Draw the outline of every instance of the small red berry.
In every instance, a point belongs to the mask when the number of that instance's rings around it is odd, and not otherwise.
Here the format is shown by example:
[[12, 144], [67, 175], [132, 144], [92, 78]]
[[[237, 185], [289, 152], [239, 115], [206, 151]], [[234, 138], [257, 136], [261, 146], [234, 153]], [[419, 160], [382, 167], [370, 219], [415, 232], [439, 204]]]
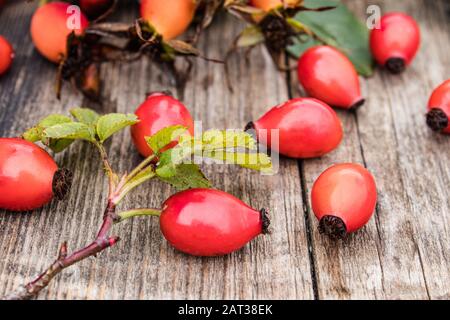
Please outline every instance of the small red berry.
[[[78, 29], [73, 30], [69, 28], [70, 24], [67, 24], [72, 17], [73, 13], [68, 8], [72, 5], [62, 2], [50, 2], [38, 8], [38, 10], [33, 15], [30, 28], [32, 40], [35, 46], [40, 53], [49, 60], [55, 63], [59, 63], [66, 54], [67, 46], [67, 38], [70, 33], [74, 31], [77, 35], [82, 34], [84, 30], [88, 25], [88, 21], [84, 14], [80, 13], [79, 20], [80, 24]], [[79, 21], [75, 19], [77, 23]]]
[[[135, 113], [139, 119], [141, 121], [131, 127], [131, 133], [133, 141], [140, 154], [146, 157], [152, 155], [152, 151], [147, 144], [145, 138], [155, 134], [162, 129], [169, 126], [181, 125], [187, 128], [192, 136], [194, 133], [194, 125], [193, 120], [188, 110], [181, 102], [169, 95], [157, 92], [150, 95], [143, 104], [139, 106]], [[178, 143], [174, 142], [164, 149], [168, 149], [175, 146]]]
[[320, 222], [319, 227], [320, 232], [327, 234], [333, 238], [340, 238], [363, 227], [370, 219], [375, 209], [377, 198], [377, 192], [374, 178], [368, 170], [357, 164], [348, 163], [334, 165], [323, 172], [315, 182], [312, 189], [311, 198], [313, 211]]
[[[247, 125], [246, 130], [255, 128], [259, 142], [264, 144], [283, 155], [295, 158], [311, 158], [321, 156], [335, 149], [341, 142], [343, 135], [341, 123], [334, 110], [324, 103], [318, 100], [311, 98], [296, 98], [274, 107], [270, 110], [258, 120]], [[271, 143], [272, 138], [271, 129], [279, 129], [279, 139], [278, 148]]]
[[193, 20], [196, 8], [196, 4], [194, 0], [142, 0], [140, 8], [141, 17], [154, 27], [157, 32], [163, 36], [164, 40], [170, 40], [184, 33]]
[[332, 106], [347, 109], [354, 109], [362, 105], [365, 102], [361, 95], [360, 85], [358, 75], [351, 61], [343, 54], [333, 47], [327, 46], [316, 46], [307, 50], [300, 58], [298, 62], [298, 78], [307, 93], [312, 97], [319, 99]]
[[160, 218], [160, 227], [165, 238], [177, 249], [185, 253], [197, 256], [214, 256], [225, 255], [238, 250], [258, 235], [266, 233], [269, 225], [266, 210], [256, 211], [240, 200], [229, 194], [222, 191], [211, 189], [191, 189], [175, 194], [165, 201]]
[[7, 72], [11, 65], [14, 57], [14, 51], [11, 45], [4, 37], [0, 36], [0, 76], [3, 74]]
[[112, 5], [113, 1], [111, 0], [80, 0], [79, 3], [81, 9], [87, 16], [92, 17], [98, 17], [107, 11]]
[[429, 100], [428, 105], [428, 111], [426, 121], [428, 125], [432, 130], [446, 133], [450, 133], [450, 79], [448, 79], [435, 89], [432, 94]]
[[0, 138], [0, 208], [15, 211], [23, 211], [32, 210], [41, 207], [47, 203], [55, 196], [62, 199], [69, 189], [72, 176], [66, 169], [58, 170], [57, 165], [48, 153], [36, 145], [23, 139], [15, 138]]
[[420, 30], [415, 20], [411, 17], [403, 13], [390, 13], [382, 16], [380, 23], [380, 28], [372, 30], [370, 36], [370, 46], [373, 55], [378, 64], [385, 67], [392, 73], [401, 73], [411, 62], [415, 56], [420, 46]]

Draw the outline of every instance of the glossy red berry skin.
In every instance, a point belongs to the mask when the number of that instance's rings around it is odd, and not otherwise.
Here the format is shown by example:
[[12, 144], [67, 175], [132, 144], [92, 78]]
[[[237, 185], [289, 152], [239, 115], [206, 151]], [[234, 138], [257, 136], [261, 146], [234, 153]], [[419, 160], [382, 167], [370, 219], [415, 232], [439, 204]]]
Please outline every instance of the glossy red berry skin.
[[67, 38], [70, 33], [74, 31], [78, 35], [82, 34], [88, 25], [88, 21], [84, 14], [80, 14], [80, 28], [73, 30], [69, 29], [67, 23], [68, 20], [71, 16], [71, 12], [67, 13], [68, 9], [71, 5], [69, 3], [61, 2], [50, 2], [38, 8], [32, 18], [30, 30], [33, 43], [40, 53], [49, 60], [55, 63], [59, 63], [66, 54], [67, 46]]
[[[139, 119], [141, 121], [131, 127], [131, 133], [133, 141], [140, 154], [145, 157], [147, 157], [153, 154], [152, 150], [148, 147], [145, 137], [152, 136], [160, 130], [168, 126], [181, 125], [187, 128], [190, 134], [194, 135], [194, 125], [193, 120], [188, 110], [181, 102], [169, 95], [162, 93], [152, 93], [143, 104], [139, 106], [135, 113]], [[176, 145], [176, 141], [175, 141], [162, 150], [163, 151]]]
[[51, 156], [45, 151], [33, 143], [17, 138], [0, 138], [0, 208], [12, 211], [23, 211], [32, 210], [41, 207], [50, 201], [53, 196], [52, 184], [54, 175], [58, 168]]
[[6, 73], [9, 69], [13, 61], [14, 55], [14, 51], [11, 45], [4, 37], [0, 36], [0, 76]]
[[446, 133], [450, 133], [450, 79], [448, 79], [435, 89], [430, 97], [428, 104], [427, 123], [430, 128], [435, 131]]
[[92, 17], [97, 17], [106, 12], [111, 6], [113, 1], [111, 0], [80, 0], [79, 3], [81, 9], [87, 16]]
[[346, 109], [357, 108], [365, 102], [361, 95], [360, 85], [358, 75], [351, 61], [343, 54], [333, 47], [327, 46], [315, 46], [307, 50], [298, 60], [298, 79], [307, 93], [312, 97], [320, 100], [332, 106]]
[[409, 65], [415, 56], [420, 46], [420, 30], [418, 25], [413, 18], [403, 13], [390, 13], [382, 16], [380, 23], [380, 29], [372, 29], [370, 36], [370, 46], [373, 55], [378, 64], [385, 67], [393, 73], [399, 73], [403, 71], [407, 65]]
[[[278, 152], [283, 155], [294, 158], [312, 158], [321, 156], [335, 149], [341, 142], [343, 135], [342, 127], [339, 119], [334, 110], [324, 103], [316, 99], [310, 98], [296, 98], [274, 107], [270, 110], [258, 120], [248, 125], [246, 129], [253, 128], [256, 130], [258, 141], [266, 145], [273, 150]], [[279, 129], [279, 140], [278, 147], [273, 145], [271, 141], [272, 138], [271, 129]]]
[[320, 221], [319, 230], [335, 238], [342, 238], [348, 233], [354, 232], [364, 226], [369, 220], [374, 212], [377, 200], [377, 194], [375, 181], [371, 173], [361, 165], [349, 163], [335, 165], [329, 168], [322, 173], [315, 182], [312, 189], [311, 196], [312, 208], [315, 215]]
[[172, 196], [164, 202], [160, 220], [160, 227], [165, 238], [177, 249], [185, 253], [197, 256], [216, 256], [225, 255], [240, 249], [255, 237], [267, 231], [268, 223], [265, 210], [256, 211], [240, 200], [229, 194], [219, 190], [198, 188], [183, 191]]

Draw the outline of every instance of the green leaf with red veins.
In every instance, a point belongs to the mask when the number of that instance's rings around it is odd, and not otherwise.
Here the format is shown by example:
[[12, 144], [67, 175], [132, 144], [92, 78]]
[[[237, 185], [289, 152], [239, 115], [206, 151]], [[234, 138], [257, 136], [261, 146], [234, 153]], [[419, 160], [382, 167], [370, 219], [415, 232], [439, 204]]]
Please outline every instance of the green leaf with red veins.
[[159, 153], [161, 149], [165, 147], [173, 141], [177, 141], [180, 136], [187, 131], [186, 127], [179, 125], [174, 126], [170, 126], [162, 129], [155, 134], [151, 136], [146, 138], [147, 143], [151, 149], [155, 154]]
[[117, 132], [127, 127], [135, 124], [139, 122], [137, 116], [133, 114], [127, 114], [111, 113], [113, 114], [108, 114], [100, 117], [97, 122], [96, 128], [98, 137], [102, 143], [112, 135]]
[[182, 164], [176, 167], [175, 174], [168, 177], [158, 176], [158, 178], [164, 182], [168, 183], [175, 187], [179, 191], [192, 188], [210, 188], [211, 186], [210, 182], [204, 175], [200, 169], [196, 164]]
[[66, 123], [55, 125], [44, 130], [44, 137], [50, 139], [67, 139], [74, 140], [79, 139], [88, 141], [95, 142], [95, 134], [94, 130], [87, 125], [82, 123], [76, 122], [72, 122], [70, 123]]
[[87, 108], [75, 108], [70, 110], [71, 115], [80, 122], [89, 125], [96, 125], [98, 120], [101, 117], [98, 113], [91, 109]]

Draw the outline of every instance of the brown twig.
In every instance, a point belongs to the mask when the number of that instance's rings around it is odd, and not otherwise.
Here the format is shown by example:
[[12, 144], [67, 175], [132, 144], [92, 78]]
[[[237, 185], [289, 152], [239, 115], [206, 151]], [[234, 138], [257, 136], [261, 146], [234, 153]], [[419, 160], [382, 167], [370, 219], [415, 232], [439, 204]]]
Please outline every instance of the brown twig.
[[39, 292], [48, 286], [52, 279], [65, 269], [74, 264], [89, 257], [94, 256], [117, 243], [120, 239], [116, 236], [109, 236], [109, 233], [114, 223], [120, 221], [119, 217], [115, 212], [115, 204], [111, 201], [109, 201], [103, 217], [103, 223], [99, 231], [95, 240], [90, 244], [84, 248], [69, 255], [67, 255], [67, 243], [65, 242], [61, 245], [57, 259], [42, 273], [35, 279], [11, 294], [8, 295], [3, 299], [8, 300], [28, 300], [38, 295]]

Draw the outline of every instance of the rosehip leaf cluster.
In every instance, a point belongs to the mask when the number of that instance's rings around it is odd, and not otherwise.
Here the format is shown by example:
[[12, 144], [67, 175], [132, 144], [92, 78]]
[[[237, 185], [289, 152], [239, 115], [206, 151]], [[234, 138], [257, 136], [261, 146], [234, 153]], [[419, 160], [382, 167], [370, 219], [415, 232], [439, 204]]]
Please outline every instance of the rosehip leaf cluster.
[[137, 117], [133, 114], [123, 114], [115, 113], [101, 116], [91, 109], [81, 108], [75, 108], [70, 111], [73, 118], [67, 116], [56, 114], [50, 115], [43, 119], [35, 126], [29, 129], [23, 134], [23, 138], [31, 142], [37, 142], [39, 141], [57, 153], [62, 151], [76, 140], [83, 140], [94, 143], [102, 143], [112, 135], [126, 127], [134, 124], [138, 122]]

